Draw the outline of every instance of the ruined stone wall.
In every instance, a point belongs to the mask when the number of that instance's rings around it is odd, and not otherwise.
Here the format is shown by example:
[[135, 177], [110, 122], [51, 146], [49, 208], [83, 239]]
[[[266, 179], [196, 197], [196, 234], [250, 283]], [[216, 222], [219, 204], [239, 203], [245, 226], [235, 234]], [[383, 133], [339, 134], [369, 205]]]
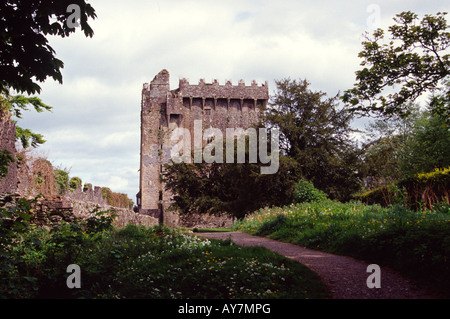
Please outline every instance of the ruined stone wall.
[[102, 211], [113, 210], [117, 216], [114, 220], [113, 224], [118, 227], [123, 227], [129, 224], [141, 225], [148, 226], [153, 226], [158, 225], [158, 219], [150, 216], [135, 213], [133, 210], [129, 209], [112, 207], [108, 205], [100, 205], [97, 203], [84, 200], [76, 200], [73, 199], [66, 201], [71, 208], [73, 216], [77, 218], [85, 219], [94, 216], [93, 212], [98, 208], [98, 211]]
[[[16, 152], [15, 141], [15, 133], [16, 131], [14, 122], [11, 120], [11, 116], [9, 112], [5, 110], [0, 110], [0, 151], [5, 151], [9, 152], [11, 156], [15, 157]], [[0, 180], [0, 194], [10, 194], [16, 192], [17, 178], [17, 164], [18, 163], [14, 162], [9, 165], [7, 175]]]
[[73, 222], [77, 220], [86, 220], [87, 218], [94, 217], [96, 212], [109, 211], [117, 215], [112, 224], [118, 227], [123, 227], [130, 224], [149, 226], [154, 226], [158, 224], [158, 220], [152, 217], [136, 213], [130, 209], [116, 208], [106, 205], [99, 205], [98, 203], [85, 200], [69, 199], [60, 195], [53, 196], [39, 197], [36, 199], [33, 197], [27, 197], [32, 203], [32, 212], [31, 221], [40, 226], [52, 226], [61, 224], [63, 222]]
[[81, 185], [79, 185], [78, 188], [72, 191], [68, 190], [64, 196], [69, 200], [84, 202], [92, 202], [102, 206], [107, 206], [107, 201], [102, 195], [102, 191], [101, 187], [97, 186], [92, 187], [91, 185], [87, 185], [84, 187]]

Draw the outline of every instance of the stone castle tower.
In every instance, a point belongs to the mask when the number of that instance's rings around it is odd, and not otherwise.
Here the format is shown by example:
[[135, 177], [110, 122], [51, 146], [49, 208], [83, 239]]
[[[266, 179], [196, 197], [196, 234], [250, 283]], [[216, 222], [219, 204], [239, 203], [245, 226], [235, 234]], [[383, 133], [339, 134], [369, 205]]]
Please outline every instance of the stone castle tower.
[[178, 127], [188, 129], [193, 137], [194, 127], [194, 121], [202, 120], [202, 129], [211, 128], [217, 128], [224, 132], [228, 128], [241, 128], [245, 129], [258, 122], [262, 112], [266, 107], [269, 97], [267, 82], [259, 86], [254, 80], [248, 87], [242, 79], [236, 86], [229, 81], [220, 86], [217, 80], [207, 84], [203, 79], [196, 85], [192, 85], [185, 79], [179, 79], [179, 88], [170, 91], [170, 76], [168, 70], [161, 70], [150, 83], [143, 84], [141, 108], [141, 143], [140, 166], [140, 190], [137, 196], [137, 205], [139, 212], [162, 219], [166, 219], [162, 213], [170, 202], [170, 195], [164, 188], [161, 178], [163, 165], [169, 162], [171, 149], [170, 132]]

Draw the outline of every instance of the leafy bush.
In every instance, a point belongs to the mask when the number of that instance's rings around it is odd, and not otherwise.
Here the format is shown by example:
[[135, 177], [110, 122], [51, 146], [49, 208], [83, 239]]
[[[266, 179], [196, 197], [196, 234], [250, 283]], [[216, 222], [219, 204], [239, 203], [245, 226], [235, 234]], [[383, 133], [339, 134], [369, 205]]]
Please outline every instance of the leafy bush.
[[294, 203], [310, 202], [323, 200], [327, 198], [327, 195], [323, 192], [315, 188], [314, 186], [311, 182], [304, 180], [299, 180], [295, 186], [294, 195]]
[[103, 232], [112, 229], [112, 224], [114, 220], [119, 215], [116, 215], [114, 210], [100, 211], [101, 210], [97, 207], [90, 213], [95, 215], [90, 217], [86, 220], [86, 233], [93, 234]]
[[17, 297], [28, 298], [36, 291], [36, 278], [28, 273], [24, 273], [20, 271], [21, 265], [28, 262], [38, 260], [39, 257], [32, 253], [26, 257], [21, 253], [20, 258], [16, 258], [15, 253], [18, 248], [22, 246], [22, 242], [26, 242], [26, 247], [31, 248], [38, 240], [28, 241], [24, 240], [30, 231], [30, 224], [31, 216], [30, 212], [32, 203], [36, 201], [36, 199], [30, 201], [23, 198], [12, 196], [7, 196], [0, 200], [0, 297], [13, 298]]
[[72, 177], [69, 181], [69, 190], [73, 191], [77, 189], [81, 184], [82, 186], [82, 180], [78, 177]]
[[54, 174], [55, 181], [57, 190], [60, 195], [64, 195], [67, 191], [69, 187], [69, 172], [65, 169], [55, 169]]

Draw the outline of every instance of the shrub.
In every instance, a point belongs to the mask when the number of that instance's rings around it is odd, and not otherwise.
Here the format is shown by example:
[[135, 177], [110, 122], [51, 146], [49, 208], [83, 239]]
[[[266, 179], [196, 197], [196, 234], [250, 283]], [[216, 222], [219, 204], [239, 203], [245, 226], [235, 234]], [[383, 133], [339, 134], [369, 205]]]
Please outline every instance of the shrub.
[[294, 195], [294, 201], [297, 203], [308, 202], [319, 201], [327, 199], [327, 195], [323, 192], [315, 188], [313, 184], [311, 182], [304, 180], [299, 180], [295, 186]]
[[76, 190], [82, 183], [82, 180], [78, 177], [72, 177], [69, 182], [69, 189], [72, 191]]
[[63, 169], [55, 169], [54, 174], [55, 181], [57, 190], [60, 195], [64, 195], [67, 191], [69, 187], [69, 173], [67, 170]]
[[356, 196], [355, 198], [367, 204], [379, 204], [385, 206], [401, 204], [415, 210], [420, 210], [424, 208], [433, 209], [434, 205], [440, 202], [450, 204], [450, 198], [449, 191], [450, 187], [450, 167], [442, 170], [438, 169], [432, 172], [416, 174], [415, 176], [401, 181], [394, 185], [383, 186], [378, 188]]

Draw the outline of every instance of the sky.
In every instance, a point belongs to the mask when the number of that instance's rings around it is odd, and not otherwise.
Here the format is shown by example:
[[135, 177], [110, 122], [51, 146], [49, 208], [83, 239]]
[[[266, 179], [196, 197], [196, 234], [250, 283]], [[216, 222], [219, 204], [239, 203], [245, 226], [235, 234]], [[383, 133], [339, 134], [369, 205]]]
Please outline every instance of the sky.
[[312, 90], [325, 92], [330, 97], [352, 87], [361, 62], [358, 55], [362, 48], [363, 34], [379, 27], [384, 29], [393, 24], [393, 17], [403, 11], [412, 11], [421, 16], [450, 10], [444, 1], [397, 0], [393, 1], [335, 0], [238, 0], [219, 1], [153, 0], [93, 0], [88, 2], [96, 9], [97, 19], [90, 22], [95, 36], [87, 39], [80, 29], [68, 38], [49, 37], [50, 44], [64, 63], [63, 85], [50, 79], [41, 84], [42, 91], [39, 97], [53, 108], [52, 112], [37, 113], [33, 111], [24, 113], [18, 125], [44, 135], [47, 142], [33, 151], [36, 155], [46, 157], [54, 166], [70, 170], [70, 177], [77, 176], [87, 183], [108, 188], [115, 192], [125, 193], [134, 200], [139, 187], [140, 123], [141, 92], [144, 83], [149, 83], [162, 68], [168, 70], [171, 77], [171, 89], [177, 89], [179, 78], [187, 78], [193, 85], [203, 78], [207, 82], [217, 79], [221, 85], [230, 79], [235, 86], [242, 78], [248, 86], [253, 79], [260, 83], [269, 82], [269, 94], [275, 93], [275, 81], [287, 78], [309, 80]]

